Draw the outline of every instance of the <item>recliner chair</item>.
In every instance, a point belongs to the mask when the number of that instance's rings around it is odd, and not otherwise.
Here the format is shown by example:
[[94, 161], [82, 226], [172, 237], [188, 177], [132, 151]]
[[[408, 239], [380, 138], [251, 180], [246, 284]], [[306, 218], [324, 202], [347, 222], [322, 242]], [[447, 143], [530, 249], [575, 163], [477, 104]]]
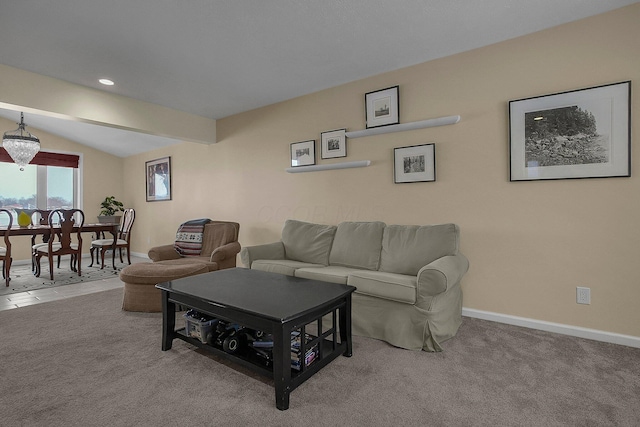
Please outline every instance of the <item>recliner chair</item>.
[[187, 264], [202, 264], [207, 266], [210, 271], [236, 267], [236, 258], [241, 249], [241, 245], [238, 241], [238, 237], [240, 225], [236, 222], [218, 221], [210, 221], [204, 227], [202, 239], [202, 248], [199, 255], [181, 255], [176, 249], [174, 244], [169, 244], [151, 248], [148, 253], [149, 258], [155, 263], [172, 265]]

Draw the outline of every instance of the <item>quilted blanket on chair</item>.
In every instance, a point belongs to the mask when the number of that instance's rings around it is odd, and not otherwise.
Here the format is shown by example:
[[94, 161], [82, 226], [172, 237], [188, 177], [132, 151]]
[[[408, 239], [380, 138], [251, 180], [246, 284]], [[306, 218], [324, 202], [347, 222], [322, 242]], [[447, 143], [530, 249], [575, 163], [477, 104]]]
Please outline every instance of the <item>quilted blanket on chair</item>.
[[176, 237], [174, 245], [175, 250], [182, 256], [199, 256], [201, 252], [203, 243], [203, 234], [205, 225], [211, 221], [210, 219], [194, 219], [181, 224], [176, 234]]

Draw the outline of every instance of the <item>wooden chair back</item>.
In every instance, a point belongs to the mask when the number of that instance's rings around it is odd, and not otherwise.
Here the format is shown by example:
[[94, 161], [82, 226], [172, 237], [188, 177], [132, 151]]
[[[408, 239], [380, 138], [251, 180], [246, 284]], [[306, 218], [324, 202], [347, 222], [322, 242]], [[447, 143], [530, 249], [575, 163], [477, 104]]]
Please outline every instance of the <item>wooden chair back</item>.
[[[56, 209], [51, 211], [48, 218], [48, 222], [53, 234], [58, 234], [58, 241], [60, 248], [54, 251], [53, 248], [54, 239], [49, 239], [49, 254], [61, 255], [71, 253], [81, 253], [82, 247], [82, 238], [81, 229], [84, 224], [84, 214], [82, 210], [78, 209]], [[77, 243], [77, 249], [71, 247], [74, 240], [71, 236], [75, 233], [75, 240]], [[75, 232], [73, 228], [78, 227]], [[59, 221], [56, 223], [56, 218]]]
[[122, 218], [118, 235], [118, 238], [124, 240], [128, 243], [130, 243], [131, 232], [133, 224], [135, 220], [135, 211], [132, 207], [124, 211]]
[[[11, 263], [11, 244], [9, 238], [8, 233], [5, 233], [4, 238], [4, 242], [5, 246], [0, 248], [0, 260], [2, 260], [2, 275], [5, 280], [6, 285], [8, 288], [10, 279], [9, 275]], [[4, 213], [8, 216], [9, 220], [7, 227], [9, 229], [13, 226], [13, 213], [6, 209], [0, 209], [0, 214]]]
[[32, 224], [36, 225], [49, 225], [49, 215], [53, 211], [49, 210], [35, 209], [32, 215]]
[[[52, 211], [50, 210], [46, 210], [36, 209], [32, 214], [32, 224], [37, 225], [45, 226], [49, 225], [49, 216]], [[42, 243], [48, 243], [50, 234], [48, 233], [42, 235]], [[32, 248], [36, 243], [36, 235], [32, 235], [31, 239]]]
[[[0, 213], [5, 213], [8, 217], [9, 221], [7, 225], [7, 228], [11, 228], [13, 224], [13, 216], [12, 212], [6, 209], [2, 208], [1, 210], [0, 208]], [[5, 234], [4, 239], [5, 245], [10, 246], [10, 242], [8, 236], [8, 234]]]

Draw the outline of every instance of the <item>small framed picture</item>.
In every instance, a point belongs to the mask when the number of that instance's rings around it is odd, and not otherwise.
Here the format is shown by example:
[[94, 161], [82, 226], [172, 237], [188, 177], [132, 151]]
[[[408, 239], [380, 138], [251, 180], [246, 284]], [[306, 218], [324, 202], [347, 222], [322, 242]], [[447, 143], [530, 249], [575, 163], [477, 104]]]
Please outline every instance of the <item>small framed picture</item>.
[[171, 200], [172, 196], [171, 191], [171, 157], [165, 157], [158, 159], [145, 162], [146, 178], [146, 202]]
[[329, 131], [321, 133], [321, 155], [322, 159], [345, 157], [347, 156], [346, 141], [346, 129], [341, 129], [339, 130]]
[[296, 142], [290, 144], [291, 160], [291, 167], [314, 165], [316, 164], [315, 156], [315, 140], [309, 140], [307, 141]]
[[435, 143], [421, 145], [396, 148], [394, 150], [394, 183], [428, 182], [436, 180], [435, 165]]
[[510, 160], [510, 181], [545, 180], [587, 178], [629, 177], [631, 173], [630, 155], [631, 145], [631, 81], [517, 100], [509, 102]]
[[389, 88], [367, 93], [365, 95], [366, 119], [366, 128], [370, 128], [398, 124], [399, 122], [399, 86], [394, 86]]

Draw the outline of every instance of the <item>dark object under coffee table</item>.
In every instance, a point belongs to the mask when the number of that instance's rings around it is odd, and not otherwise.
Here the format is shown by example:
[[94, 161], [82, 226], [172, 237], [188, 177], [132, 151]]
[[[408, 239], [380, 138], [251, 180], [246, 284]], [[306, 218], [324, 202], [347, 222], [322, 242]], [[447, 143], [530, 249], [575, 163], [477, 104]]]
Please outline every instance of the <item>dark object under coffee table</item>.
[[[254, 371], [273, 378], [275, 385], [276, 407], [281, 410], [289, 409], [289, 393], [341, 354], [347, 357], [352, 356], [351, 315], [351, 294], [356, 288], [352, 286], [324, 282], [241, 268], [231, 268], [174, 280], [156, 285], [162, 292], [163, 332], [162, 351], [171, 349], [173, 340], [177, 338], [226, 358], [230, 359]], [[214, 345], [189, 336], [184, 329], [175, 330], [176, 304], [189, 307], [218, 319], [272, 335], [273, 339], [272, 361], [268, 364], [262, 363], [248, 350], [231, 354]], [[316, 333], [310, 334], [309, 341], [301, 340], [302, 362], [297, 370], [292, 368], [291, 333], [298, 330], [303, 338], [307, 333], [307, 326], [316, 323]], [[317, 357], [307, 366], [304, 362], [305, 351], [317, 345]], [[321, 318], [328, 314], [332, 315], [332, 322], [329, 328]]]

